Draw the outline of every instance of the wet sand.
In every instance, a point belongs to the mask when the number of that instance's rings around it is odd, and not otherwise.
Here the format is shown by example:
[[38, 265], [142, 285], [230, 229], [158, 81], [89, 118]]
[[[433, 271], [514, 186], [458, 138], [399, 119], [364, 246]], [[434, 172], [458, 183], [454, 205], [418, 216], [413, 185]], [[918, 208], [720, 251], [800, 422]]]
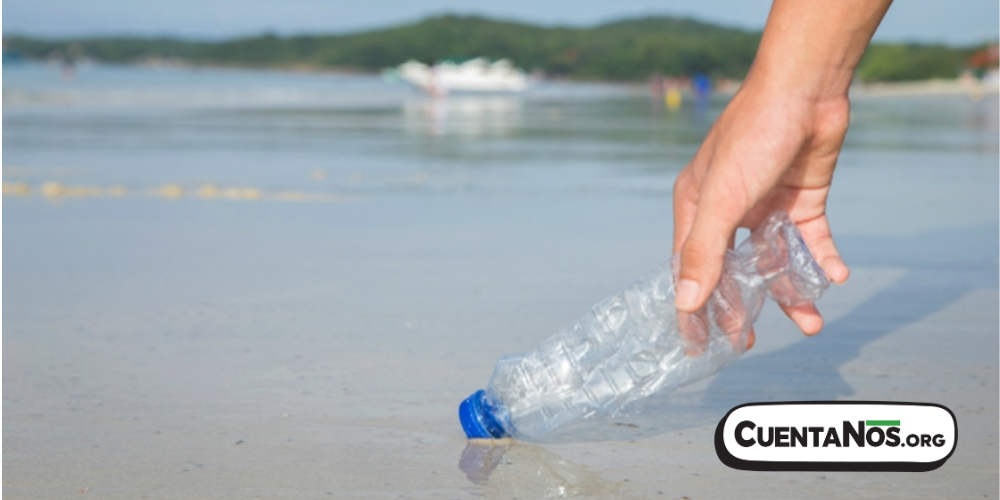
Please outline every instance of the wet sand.
[[[218, 186], [252, 186], [264, 192], [308, 188], [364, 196], [341, 203], [296, 203], [152, 196], [67, 198], [5, 194], [3, 493], [11, 498], [806, 498], [996, 498], [998, 494], [998, 352], [998, 169], [995, 114], [982, 117], [949, 101], [934, 101], [926, 108], [876, 101], [859, 110], [838, 174], [829, 214], [852, 278], [822, 299], [827, 328], [816, 338], [804, 338], [772, 306], [764, 310], [754, 351], [716, 377], [654, 404], [656, 411], [565, 442], [468, 444], [457, 421], [457, 403], [486, 382], [499, 355], [528, 348], [668, 256], [671, 178], [691, 144], [659, 159], [674, 170], [647, 172], [637, 167], [595, 174], [571, 155], [596, 155], [585, 141], [554, 137], [550, 147], [566, 146], [570, 160], [546, 157], [548, 145], [508, 132], [466, 141], [453, 130], [441, 140], [371, 131], [368, 157], [353, 151], [350, 165], [319, 182], [303, 166], [301, 187], [227, 171], [209, 180]], [[806, 399], [921, 401], [945, 404], [959, 417], [958, 450], [942, 468], [928, 473], [751, 473], [728, 469], [714, 456], [713, 429], [727, 409], [743, 402]], [[121, 180], [108, 171], [80, 170], [81, 180], [53, 177], [53, 162], [24, 142], [29, 125], [5, 112], [5, 145], [21, 170], [4, 171], [4, 183], [110, 186]], [[411, 144], [400, 156], [428, 172], [426, 182], [401, 189], [369, 177], [350, 192], [349, 172], [388, 161], [378, 152], [392, 141]], [[621, 126], [606, 133], [596, 156], [602, 164], [638, 162], [621, 151], [641, 149], [645, 139], [620, 139]], [[137, 191], [175, 183], [189, 190], [204, 184], [204, 175], [149, 179], [141, 171], [123, 181]], [[552, 163], [555, 170], [503, 169], [472, 152], [523, 153], [522, 163]], [[80, 163], [97, 164], [96, 154], [74, 150]], [[107, 156], [137, 154], [105, 147]], [[514, 131], [531, 126], [525, 120], [511, 122]]]
[[[8, 224], [8, 262], [29, 262], [23, 270], [10, 266], [4, 280], [18, 284], [6, 302], [4, 492], [13, 497], [63, 497], [85, 487], [99, 497], [295, 497], [329, 492], [343, 498], [394, 496], [556, 496], [552, 488], [568, 488], [566, 496], [679, 497], [836, 495], [853, 492], [878, 497], [992, 496], [996, 493], [997, 359], [996, 225], [887, 239], [859, 235], [846, 249], [874, 246], [895, 250], [947, 240], [969, 245], [977, 259], [943, 264], [939, 269], [917, 269], [857, 259], [851, 284], [832, 290], [822, 305], [830, 322], [821, 336], [805, 340], [771, 309], [762, 320], [760, 342], [751, 354], [719, 376], [681, 395], [679, 409], [609, 430], [603, 441], [512, 448], [491, 476], [473, 483], [458, 466], [466, 444], [455, 417], [457, 402], [488, 379], [493, 361], [502, 353], [530, 346], [642, 268], [641, 261], [656, 258], [654, 245], [643, 251], [628, 237], [586, 245], [557, 229], [564, 213], [549, 214], [536, 224], [553, 227], [547, 236], [509, 227], [481, 227], [475, 202], [455, 229], [408, 230], [413, 216], [397, 215], [416, 206], [392, 206], [401, 227], [385, 232], [363, 225], [349, 235], [311, 225], [279, 228], [262, 213], [242, 223], [227, 219], [210, 228], [190, 227], [207, 218], [203, 207], [183, 218], [170, 203], [150, 206], [123, 224], [112, 203], [60, 209], [18, 206], [6, 201], [9, 217], [30, 219], [30, 224]], [[728, 470], [713, 455], [713, 426], [727, 409], [745, 401], [836, 399], [927, 401], [946, 404], [958, 415], [961, 436], [956, 454], [941, 470], [925, 474], [751, 473]], [[90, 232], [52, 219], [72, 216], [100, 227], [116, 226], [115, 234]], [[26, 256], [19, 248], [40, 239], [51, 243], [40, 255]], [[146, 224], [171, 217], [184, 222], [146, 234]], [[348, 224], [326, 212], [331, 228]], [[30, 218], [22, 210], [44, 211]]]

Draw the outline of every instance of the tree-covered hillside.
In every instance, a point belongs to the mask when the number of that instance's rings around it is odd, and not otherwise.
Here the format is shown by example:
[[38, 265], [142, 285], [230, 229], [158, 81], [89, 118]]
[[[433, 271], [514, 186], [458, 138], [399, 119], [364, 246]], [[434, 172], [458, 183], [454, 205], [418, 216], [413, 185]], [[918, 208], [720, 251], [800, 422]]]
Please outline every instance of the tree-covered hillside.
[[[299, 67], [332, 68], [374, 71], [413, 59], [429, 62], [447, 58], [460, 59], [483, 56], [493, 59], [508, 58], [527, 70], [541, 70], [547, 74], [576, 78], [620, 80], [643, 80], [653, 73], [675, 76], [703, 73], [714, 77], [743, 78], [752, 62], [761, 33], [717, 26], [689, 19], [654, 17], [625, 20], [587, 28], [547, 27], [468, 16], [443, 16], [401, 26], [345, 35], [262, 36], [218, 42], [205, 42], [158, 38], [90, 38], [70, 40], [48, 40], [19, 36], [4, 37], [4, 51], [15, 51], [31, 59], [88, 57], [106, 63], [134, 63], [161, 58], [174, 59], [193, 64], [265, 67]], [[897, 80], [957, 77], [970, 50], [927, 45], [874, 45], [859, 67], [859, 76], [866, 80]]]

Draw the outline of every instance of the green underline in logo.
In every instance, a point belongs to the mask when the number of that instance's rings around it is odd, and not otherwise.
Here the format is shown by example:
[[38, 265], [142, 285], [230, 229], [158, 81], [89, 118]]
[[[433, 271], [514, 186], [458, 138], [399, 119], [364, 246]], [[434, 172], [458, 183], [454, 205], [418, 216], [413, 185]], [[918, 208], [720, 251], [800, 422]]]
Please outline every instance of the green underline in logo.
[[868, 426], [900, 426], [900, 420], [866, 420], [865, 423]]

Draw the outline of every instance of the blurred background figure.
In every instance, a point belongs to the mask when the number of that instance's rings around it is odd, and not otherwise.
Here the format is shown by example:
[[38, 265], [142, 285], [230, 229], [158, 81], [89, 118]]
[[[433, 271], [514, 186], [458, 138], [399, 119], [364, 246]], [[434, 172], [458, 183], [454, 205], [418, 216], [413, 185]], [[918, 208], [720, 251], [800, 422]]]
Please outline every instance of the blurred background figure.
[[662, 75], [658, 73], [654, 73], [649, 79], [647, 84], [654, 101], [663, 102], [669, 110], [676, 110], [681, 106], [683, 99], [682, 88], [689, 87], [688, 83], [686, 79], [678, 78], [666, 78]]
[[712, 81], [706, 74], [694, 74], [691, 80], [691, 86], [696, 102], [702, 105], [706, 105], [711, 96], [712, 90]]
[[682, 100], [682, 95], [680, 89], [675, 85], [670, 85], [665, 93], [664, 99], [668, 109], [675, 110], [681, 106]]

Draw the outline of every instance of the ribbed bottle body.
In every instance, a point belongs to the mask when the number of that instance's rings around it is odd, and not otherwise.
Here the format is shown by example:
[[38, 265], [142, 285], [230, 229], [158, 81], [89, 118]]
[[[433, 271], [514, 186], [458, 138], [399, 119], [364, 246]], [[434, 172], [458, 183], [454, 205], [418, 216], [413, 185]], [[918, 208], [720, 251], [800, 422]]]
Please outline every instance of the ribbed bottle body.
[[523, 439], [538, 439], [557, 427], [580, 421], [600, 421], [633, 413], [654, 393], [674, 390], [711, 375], [738, 358], [746, 350], [749, 331], [768, 293], [783, 303], [800, 303], [818, 298], [828, 283], [802, 242], [794, 225], [784, 213], [775, 213], [739, 248], [726, 254], [722, 276], [706, 305], [695, 313], [679, 313], [674, 306], [674, 273], [671, 265], [657, 267], [620, 292], [598, 303], [585, 315], [553, 335], [530, 352], [508, 355], [499, 360], [484, 395], [485, 406], [507, 435]]

